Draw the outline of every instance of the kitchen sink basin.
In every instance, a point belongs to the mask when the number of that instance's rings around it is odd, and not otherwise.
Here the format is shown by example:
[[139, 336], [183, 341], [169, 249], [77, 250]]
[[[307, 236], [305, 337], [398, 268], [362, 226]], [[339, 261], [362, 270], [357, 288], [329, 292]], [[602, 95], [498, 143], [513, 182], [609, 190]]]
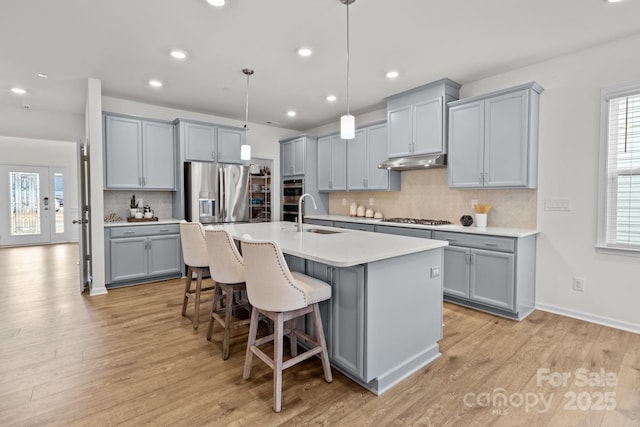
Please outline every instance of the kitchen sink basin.
[[309, 229], [305, 229], [302, 231], [307, 232], [319, 234], [334, 234], [341, 233], [341, 231], [327, 230], [323, 229], [311, 228]]

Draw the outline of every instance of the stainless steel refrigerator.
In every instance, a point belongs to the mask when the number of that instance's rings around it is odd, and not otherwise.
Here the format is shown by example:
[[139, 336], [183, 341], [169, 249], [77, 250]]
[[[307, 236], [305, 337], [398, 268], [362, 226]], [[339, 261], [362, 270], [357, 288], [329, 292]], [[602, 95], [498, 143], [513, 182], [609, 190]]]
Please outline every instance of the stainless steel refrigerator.
[[249, 167], [242, 165], [192, 162], [185, 164], [185, 213], [187, 221], [196, 221], [206, 224], [228, 222], [248, 222], [250, 217], [249, 194]]

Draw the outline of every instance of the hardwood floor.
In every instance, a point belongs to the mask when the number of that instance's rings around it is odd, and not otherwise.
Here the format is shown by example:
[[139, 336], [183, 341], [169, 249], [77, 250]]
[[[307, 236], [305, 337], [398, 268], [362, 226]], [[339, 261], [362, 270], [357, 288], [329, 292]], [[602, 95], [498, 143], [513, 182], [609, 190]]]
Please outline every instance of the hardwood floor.
[[175, 280], [111, 290], [108, 295], [93, 297], [79, 294], [76, 245], [0, 249], [0, 425], [100, 425], [345, 425], [423, 425], [640, 426], [640, 335], [538, 311], [519, 323], [445, 303], [442, 356], [378, 398], [334, 370], [334, 382], [324, 383], [321, 362], [314, 358], [286, 370], [283, 381], [283, 410], [278, 415], [272, 411], [272, 371], [258, 360], [254, 364], [251, 381], [242, 381], [247, 329], [239, 329], [232, 338], [230, 359], [221, 360], [222, 328], [216, 328], [211, 342], [206, 340], [208, 308], [201, 310], [201, 328], [193, 330], [190, 317], [181, 317], [182, 280]]

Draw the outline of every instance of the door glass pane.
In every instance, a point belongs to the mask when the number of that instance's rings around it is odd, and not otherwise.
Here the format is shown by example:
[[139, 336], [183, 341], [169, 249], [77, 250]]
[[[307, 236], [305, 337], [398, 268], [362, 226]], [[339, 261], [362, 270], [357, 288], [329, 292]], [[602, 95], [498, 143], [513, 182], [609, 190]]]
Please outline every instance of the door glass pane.
[[55, 233], [60, 234], [64, 233], [64, 196], [63, 173], [54, 173], [55, 191]]
[[9, 172], [10, 177], [11, 219], [11, 236], [39, 235], [41, 231], [40, 229], [39, 182], [39, 174], [27, 172]]

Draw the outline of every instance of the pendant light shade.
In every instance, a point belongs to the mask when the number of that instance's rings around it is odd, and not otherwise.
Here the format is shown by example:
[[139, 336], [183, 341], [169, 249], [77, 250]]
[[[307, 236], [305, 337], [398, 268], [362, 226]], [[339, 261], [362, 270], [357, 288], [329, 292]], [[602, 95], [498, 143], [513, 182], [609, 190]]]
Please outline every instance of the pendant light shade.
[[349, 101], [350, 66], [349, 59], [349, 55], [350, 51], [349, 46], [349, 4], [355, 2], [355, 0], [339, 0], [341, 3], [346, 5], [347, 13], [346, 12], [347, 22], [346, 53], [347, 65], [346, 93], [347, 109], [347, 113], [341, 117], [340, 128], [341, 139], [351, 139], [355, 138], [355, 121], [354, 116], [350, 114]]
[[351, 139], [355, 138], [355, 120], [353, 115], [348, 114], [342, 116], [341, 119], [340, 134], [342, 139]]
[[245, 120], [245, 126], [244, 124], [245, 132], [245, 143], [241, 147], [241, 151], [240, 156], [241, 160], [251, 160], [251, 147], [248, 143], [248, 130], [249, 132], [248, 123], [249, 99], [249, 77], [254, 74], [254, 70], [246, 68], [241, 71], [246, 75], [247, 80], [246, 91], [246, 97]]

